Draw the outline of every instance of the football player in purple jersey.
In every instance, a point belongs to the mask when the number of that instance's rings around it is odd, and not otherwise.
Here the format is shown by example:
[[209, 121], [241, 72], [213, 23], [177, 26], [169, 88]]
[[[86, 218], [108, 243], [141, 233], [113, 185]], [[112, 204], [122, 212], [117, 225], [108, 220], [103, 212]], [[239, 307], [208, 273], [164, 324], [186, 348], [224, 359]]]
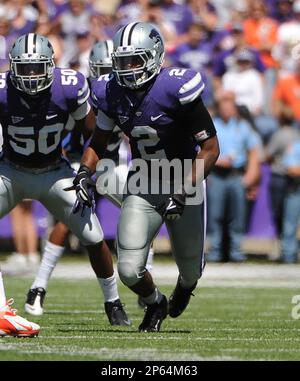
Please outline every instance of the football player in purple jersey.
[[[69, 230], [67, 226], [61, 222], [57, 222], [54, 227], [45, 245], [42, 257], [42, 260], [32, 285], [28, 292], [25, 307], [27, 313], [37, 316], [43, 315], [43, 306], [45, 299], [47, 286], [53, 271], [64, 250], [64, 246]], [[101, 75], [109, 74], [112, 68], [111, 55], [113, 45], [111, 40], [97, 42], [92, 48], [89, 59], [90, 73], [88, 80], [89, 85], [93, 79], [97, 78]], [[84, 149], [84, 140], [81, 131], [73, 127], [75, 122], [73, 118], [69, 118], [68, 126], [68, 130], [70, 130], [68, 143], [64, 147], [64, 151], [73, 169], [77, 171], [79, 167], [79, 163]], [[117, 163], [119, 160], [119, 149], [122, 139], [121, 133], [120, 129], [116, 127], [108, 145], [106, 150], [105, 157], [113, 159]], [[118, 180], [125, 184], [128, 169], [118, 167]], [[120, 205], [122, 197], [121, 195], [116, 195], [113, 200], [116, 204]], [[114, 320], [114, 314], [108, 314]], [[91, 99], [89, 99], [91, 105]]]
[[[176, 68], [162, 68], [164, 53], [164, 44], [161, 35], [152, 24], [137, 22], [127, 25], [119, 30], [114, 39], [114, 50], [112, 55], [113, 73], [108, 82], [100, 78], [92, 84], [92, 93], [98, 108], [97, 125], [90, 144], [83, 155], [79, 171], [74, 180], [78, 201], [87, 206], [91, 204], [88, 182], [96, 167], [98, 160], [102, 158], [112, 130], [116, 124], [129, 137], [133, 159], [142, 159], [146, 166], [151, 166], [152, 162], [178, 160], [183, 164], [189, 159], [192, 164], [184, 189], [174, 189], [167, 193], [135, 192], [134, 186], [129, 186], [131, 178], [144, 175], [137, 167], [130, 171], [127, 181], [127, 192], [123, 200], [118, 229], [117, 245], [118, 257], [118, 271], [122, 282], [142, 298], [146, 304], [145, 316], [139, 327], [140, 332], [157, 332], [168, 313], [174, 318], [180, 315], [185, 309], [201, 275], [205, 264], [203, 250], [205, 231], [205, 197], [195, 205], [191, 205], [190, 192], [185, 192], [193, 183], [202, 188], [205, 184], [198, 177], [197, 163], [201, 162], [204, 166], [203, 178], [207, 176], [219, 156], [219, 147], [213, 122], [201, 99], [201, 95], [204, 85], [200, 74], [190, 69]], [[145, 268], [149, 248], [163, 222], [166, 222], [171, 241], [173, 255], [179, 270], [179, 277], [175, 288], [168, 301], [154, 283], [150, 273]], [[163, 187], [167, 181], [150, 175], [150, 181], [158, 180]]]
[[[68, 227], [61, 222], [57, 222], [52, 230], [43, 250], [42, 260], [35, 278], [29, 291], [28, 290], [25, 306], [25, 311], [32, 315], [39, 316], [43, 314], [44, 310], [43, 305], [45, 300], [46, 292], [51, 275], [63, 252], [66, 239], [68, 235], [69, 231]], [[90, 75], [88, 79], [89, 85], [93, 80], [97, 80], [100, 76], [107, 75], [107, 81], [112, 69], [111, 55], [113, 48], [113, 42], [110, 40], [100, 41], [95, 43], [90, 53], [89, 60]], [[104, 156], [114, 161], [116, 165], [115, 175], [120, 183], [125, 185], [128, 172], [127, 161], [125, 157], [120, 159], [119, 151], [122, 140], [122, 131], [116, 126], [112, 134]], [[66, 155], [71, 164], [72, 168], [77, 171], [84, 148], [84, 144], [83, 137], [81, 132], [73, 128], [73, 123], [68, 124], [72, 130], [65, 140], [67, 141], [63, 148]], [[122, 199], [122, 194], [115, 194], [112, 198], [109, 194], [108, 197], [113, 203], [120, 207]], [[153, 253], [152, 247], [148, 256], [147, 269], [152, 269]], [[140, 299], [138, 303], [143, 303]]]
[[[88, 101], [90, 93], [87, 81], [82, 74], [73, 70], [56, 68], [53, 61], [54, 51], [48, 39], [40, 35], [30, 33], [17, 39], [10, 52], [10, 71], [0, 74], [0, 120], [3, 130], [3, 154], [0, 165], [0, 218], [8, 213], [14, 206], [25, 198], [38, 200], [60, 221], [64, 223], [79, 239], [87, 249], [92, 267], [95, 272], [104, 295], [106, 312], [111, 324], [124, 325], [130, 324], [119, 298], [112, 262], [111, 254], [105, 242], [100, 224], [92, 208], [87, 208], [80, 214], [73, 213], [73, 208], [76, 197], [76, 191], [65, 192], [64, 189], [72, 186], [74, 176], [71, 167], [61, 156], [61, 142], [70, 124], [70, 119], [75, 120], [75, 127], [88, 136], [94, 127], [95, 116]], [[11, 309], [5, 298], [3, 283], [0, 278], [0, 308]], [[89, 206], [94, 206], [92, 201]], [[15, 332], [7, 332], [14, 335]], [[81, 183], [85, 183], [84, 178]]]

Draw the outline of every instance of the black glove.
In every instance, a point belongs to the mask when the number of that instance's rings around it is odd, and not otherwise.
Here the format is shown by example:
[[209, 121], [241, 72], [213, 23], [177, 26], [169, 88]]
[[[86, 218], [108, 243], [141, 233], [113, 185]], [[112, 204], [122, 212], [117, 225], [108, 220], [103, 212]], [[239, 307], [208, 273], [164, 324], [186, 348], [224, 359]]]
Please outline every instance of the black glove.
[[176, 220], [180, 218], [183, 213], [185, 205], [186, 195], [187, 194], [183, 191], [179, 194], [175, 194], [171, 196], [161, 205], [157, 208], [158, 213], [160, 213], [164, 219], [171, 220]]
[[89, 168], [83, 165], [81, 165], [78, 171], [76, 176], [73, 181], [73, 186], [63, 189], [66, 191], [75, 190], [76, 192], [77, 199], [74, 205], [73, 209], [73, 213], [77, 213], [79, 210], [83, 210], [81, 214], [83, 217], [84, 213], [85, 207], [93, 208], [94, 210], [95, 205], [94, 196], [93, 192], [96, 187], [95, 182], [91, 179], [92, 174]]

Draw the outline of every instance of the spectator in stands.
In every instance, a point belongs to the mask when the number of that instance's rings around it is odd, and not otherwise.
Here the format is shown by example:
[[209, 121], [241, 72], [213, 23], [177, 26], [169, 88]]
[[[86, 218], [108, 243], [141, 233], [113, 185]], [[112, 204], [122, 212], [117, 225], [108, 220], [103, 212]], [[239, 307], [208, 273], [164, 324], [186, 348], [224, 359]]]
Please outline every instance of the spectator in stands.
[[203, 98], [207, 106], [211, 106], [213, 102], [213, 95], [210, 71], [212, 52], [212, 44], [207, 39], [207, 35], [203, 25], [198, 23], [192, 23], [188, 29], [187, 38], [187, 42], [179, 45], [170, 58], [172, 65], [186, 68], [190, 68], [200, 72], [206, 85], [205, 91], [203, 94]]
[[269, 3], [273, 3], [268, 8], [268, 13], [269, 15], [280, 23], [283, 23], [289, 21], [293, 16], [293, 0], [269, 0]]
[[300, 121], [300, 64], [298, 59], [295, 72], [293, 74], [280, 78], [279, 79], [274, 90], [273, 99], [273, 110], [274, 114], [278, 119], [282, 116], [295, 121], [295, 124], [299, 125]]
[[282, 252], [281, 261], [284, 263], [298, 263], [298, 256], [299, 248], [297, 236], [297, 232], [299, 224], [300, 214], [300, 136], [296, 139], [285, 153], [283, 160], [283, 164], [287, 172], [287, 191], [283, 209], [283, 220], [282, 243]]
[[165, 44], [166, 56], [168, 53], [173, 51], [177, 44], [177, 35], [176, 30], [173, 24], [164, 17], [164, 13], [159, 1], [155, 0], [148, 0], [148, 2], [144, 8], [144, 12], [140, 20], [146, 22], [150, 22], [158, 27], [163, 35]]
[[[213, 72], [215, 84], [216, 89], [221, 87], [221, 79], [225, 72], [233, 70], [236, 64], [236, 58], [237, 53], [242, 52], [246, 49], [252, 53], [253, 61], [253, 67], [262, 74], [265, 70], [265, 66], [262, 61], [259, 53], [256, 49], [248, 47], [246, 43], [243, 32], [243, 25], [240, 23], [234, 23], [231, 28], [229, 33], [230, 39], [230, 48], [221, 51], [214, 57], [213, 62]], [[228, 37], [228, 34], [225, 36]]]
[[0, 54], [1, 52], [0, 59], [0, 72], [3, 72], [9, 69], [9, 59], [8, 54], [17, 36], [13, 33], [12, 28], [11, 20], [9, 16], [7, 7], [1, 4], [0, 7]]
[[206, 0], [188, 0], [187, 3], [190, 7], [193, 13], [194, 17], [194, 21], [203, 25], [208, 32], [212, 32], [215, 31], [218, 23], [218, 17], [217, 15], [215, 6], [210, 1]]
[[94, 43], [94, 40], [89, 30], [85, 30], [87, 31], [82, 31], [81, 33], [77, 33], [76, 37], [77, 39], [78, 55], [78, 61], [79, 65], [77, 70], [84, 74], [87, 78], [88, 77], [90, 72], [89, 65], [89, 57], [91, 49]]
[[277, 33], [278, 25], [276, 21], [268, 17], [266, 6], [263, 0], [255, 0], [249, 4], [249, 17], [244, 22], [244, 26], [245, 40], [248, 45], [256, 49], [260, 52], [262, 60], [267, 69], [265, 73], [265, 85], [264, 108], [267, 112], [269, 114], [271, 110], [271, 106], [270, 101], [275, 82], [276, 82], [276, 71], [278, 64], [272, 56], [272, 51], [273, 47], [277, 42]]
[[[37, 0], [36, 2], [39, 10], [42, 17], [47, 17], [47, 19], [51, 22], [57, 19], [59, 16], [61, 14], [68, 9], [68, 1], [66, 0]], [[42, 21], [45, 22], [45, 20]]]
[[255, 48], [261, 52], [262, 59], [266, 67], [276, 67], [276, 63], [271, 54], [272, 49], [274, 45], [277, 41], [277, 31], [278, 25], [274, 20], [267, 16], [267, 12], [265, 4], [262, 0], [255, 0], [250, 3], [249, 10], [249, 16], [244, 22], [244, 26], [245, 40], [248, 45]]
[[122, 2], [118, 10], [118, 17], [120, 21], [120, 27], [140, 19], [141, 18], [142, 18], [146, 8], [149, 2], [149, 0], [138, 0], [134, 1], [126, 2], [127, 3]]
[[300, 212], [300, 158], [299, 154], [300, 138], [300, 132], [298, 128], [293, 127], [292, 119], [287, 118], [285, 115], [280, 115], [280, 121], [282, 126], [272, 137], [266, 149], [266, 155], [267, 159], [271, 164], [271, 177], [269, 187], [271, 202], [271, 209], [278, 236], [282, 241], [282, 254], [281, 261], [285, 263], [293, 263], [297, 261], [298, 247], [296, 236]]
[[247, 192], [251, 192], [253, 187], [257, 185], [260, 175], [260, 163], [259, 156], [260, 144], [259, 140], [247, 122], [239, 117], [237, 107], [235, 101], [234, 93], [221, 90], [217, 97], [217, 115], [214, 119], [220, 146], [220, 155], [215, 167], [208, 178], [208, 234], [210, 239], [211, 249], [207, 260], [218, 262], [223, 261], [222, 243], [224, 224], [228, 226], [228, 233], [230, 238], [229, 253], [230, 260], [240, 262], [245, 259], [244, 255], [241, 250], [241, 244], [245, 232], [246, 214], [246, 198]]
[[285, 154], [288, 152], [293, 143], [300, 139], [300, 133], [299, 129], [293, 126], [293, 119], [288, 116], [282, 108], [282, 113], [279, 117], [281, 128], [273, 134], [266, 148], [266, 160], [271, 163], [271, 177], [269, 185], [271, 206], [272, 213], [278, 236], [281, 237], [282, 233], [283, 219], [283, 212], [288, 183], [287, 178], [287, 167], [284, 163]]
[[20, 36], [27, 33], [34, 32], [37, 25], [38, 15], [38, 11], [25, 0], [10, 0], [7, 4], [9, 17], [11, 18], [12, 22], [12, 32], [18, 36]]
[[280, 64], [279, 78], [280, 77], [292, 74], [296, 70], [297, 62], [300, 57], [300, 0], [296, 0], [293, 5], [289, 0], [282, 3], [286, 3], [291, 4], [294, 16], [281, 24], [278, 29], [278, 43], [274, 47], [272, 51], [273, 55]]
[[38, 26], [36, 29], [36, 33], [46, 36], [50, 41], [53, 47], [55, 53], [54, 58], [55, 63], [57, 64], [61, 59], [63, 52], [63, 41], [61, 37], [57, 34], [52, 32], [52, 25], [48, 20], [42, 19], [40, 17], [39, 21]]
[[246, 12], [248, 0], [238, 0], [240, 1], [232, 0], [213, 0], [213, 4], [216, 10], [218, 18], [218, 28], [221, 29], [234, 21], [241, 21], [245, 12]]
[[226, 90], [232, 91], [235, 95], [236, 103], [239, 105], [245, 105], [253, 115], [257, 115], [261, 113], [263, 108], [263, 94], [264, 96], [263, 87], [263, 81], [259, 72], [254, 67], [254, 57], [251, 51], [247, 50], [238, 51], [234, 56], [235, 64], [228, 72], [226, 72], [222, 79], [222, 87]]
[[194, 16], [192, 11], [188, 4], [181, 3], [177, 3], [173, 0], [149, 0], [156, 3], [157, 3], [161, 6], [163, 13], [164, 19], [168, 22], [172, 24], [176, 33], [177, 37], [177, 43], [178, 45], [183, 42], [186, 41], [188, 28], [193, 21]]
[[225, 74], [222, 79], [222, 85], [225, 89], [233, 91], [236, 97], [236, 103], [240, 106], [246, 106], [253, 118], [256, 128], [259, 132], [263, 140], [267, 141], [273, 132], [277, 130], [278, 124], [274, 117], [264, 113], [265, 96], [264, 87], [264, 81], [261, 75], [254, 67], [254, 56], [252, 52], [248, 50], [244, 50], [237, 53], [235, 57], [236, 63], [236, 67], [233, 66], [230, 71]]
[[55, 28], [59, 32], [63, 39], [63, 56], [58, 64], [62, 67], [68, 67], [70, 61], [78, 51], [78, 48], [76, 39], [76, 35], [82, 33], [82, 31], [90, 30], [92, 21], [93, 13], [93, 9], [86, 4], [85, 0], [68, 0], [68, 7], [58, 18], [55, 22]]

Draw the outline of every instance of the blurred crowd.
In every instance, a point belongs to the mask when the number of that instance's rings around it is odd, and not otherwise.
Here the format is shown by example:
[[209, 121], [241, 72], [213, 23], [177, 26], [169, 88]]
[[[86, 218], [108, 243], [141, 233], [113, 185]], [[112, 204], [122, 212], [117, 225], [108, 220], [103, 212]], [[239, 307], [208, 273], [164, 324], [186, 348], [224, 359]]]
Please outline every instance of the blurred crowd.
[[300, 15], [300, 0], [102, 0], [10, 0], [0, 2], [0, 72], [8, 69], [8, 52], [14, 40], [24, 33], [35, 32], [48, 36], [54, 47], [57, 66], [77, 69], [88, 77], [88, 56], [93, 43], [98, 40], [111, 39], [120, 27], [133, 21], [147, 21], [157, 25], [164, 37], [166, 46], [165, 65], [191, 68], [200, 71], [206, 85], [203, 97], [205, 103], [214, 117], [220, 143], [221, 153], [215, 169], [208, 179], [208, 233], [210, 244], [209, 260], [223, 261], [224, 230], [229, 240], [229, 258], [234, 261], [244, 261], [244, 255], [241, 250], [241, 242], [247, 227], [252, 206], [259, 191], [262, 163], [268, 163], [271, 167], [270, 194], [271, 208], [278, 235], [281, 239], [282, 262], [293, 263], [297, 261], [298, 251], [297, 230], [300, 213]]

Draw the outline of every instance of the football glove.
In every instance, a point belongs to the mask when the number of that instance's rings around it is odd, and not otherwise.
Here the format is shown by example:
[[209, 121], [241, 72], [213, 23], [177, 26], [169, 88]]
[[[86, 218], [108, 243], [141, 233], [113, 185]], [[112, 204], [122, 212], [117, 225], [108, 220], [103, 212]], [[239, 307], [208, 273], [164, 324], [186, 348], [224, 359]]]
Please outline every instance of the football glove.
[[157, 208], [158, 213], [161, 214], [164, 219], [173, 221], [179, 219], [183, 213], [185, 205], [186, 195], [184, 191], [180, 194], [174, 194], [167, 199], [164, 203]]
[[89, 168], [83, 165], [81, 165], [78, 171], [76, 176], [73, 181], [73, 186], [65, 188], [64, 190], [67, 191], [75, 190], [76, 192], [77, 199], [74, 205], [73, 209], [73, 213], [76, 213], [81, 210], [81, 216], [84, 216], [85, 208], [88, 207], [94, 210], [95, 206], [94, 195], [94, 190], [96, 186], [95, 182], [91, 179], [91, 172]]

